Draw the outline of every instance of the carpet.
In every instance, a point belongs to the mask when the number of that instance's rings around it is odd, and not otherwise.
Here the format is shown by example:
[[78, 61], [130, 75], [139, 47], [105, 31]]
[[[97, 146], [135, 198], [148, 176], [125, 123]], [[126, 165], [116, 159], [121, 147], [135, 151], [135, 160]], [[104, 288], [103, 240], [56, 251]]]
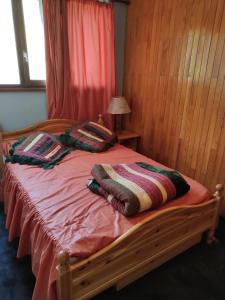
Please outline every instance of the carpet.
[[[209, 246], [204, 241], [183, 253], [130, 285], [119, 292], [112, 288], [95, 297], [94, 300], [102, 300], [104, 299], [111, 300], [115, 299], [120, 300], [132, 299], [145, 300], [191, 300], [225, 300], [225, 219], [221, 220], [217, 231], [218, 243]], [[35, 279], [32, 273], [30, 257], [26, 257], [21, 259], [17, 259], [16, 255], [18, 240], [9, 243], [7, 240], [7, 231], [4, 229], [5, 219], [2, 206], [0, 206], [0, 300], [30, 300], [32, 296], [32, 291], [35, 283]]]

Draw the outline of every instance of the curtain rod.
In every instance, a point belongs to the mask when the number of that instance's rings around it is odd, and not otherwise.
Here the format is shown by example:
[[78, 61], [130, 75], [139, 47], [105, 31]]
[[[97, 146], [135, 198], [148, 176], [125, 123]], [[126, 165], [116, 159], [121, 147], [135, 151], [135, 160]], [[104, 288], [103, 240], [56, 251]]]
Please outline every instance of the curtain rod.
[[131, 3], [130, 2], [129, 0], [114, 0], [111, 2], [117, 2], [127, 4], [127, 5]]
[[122, 3], [127, 5], [130, 4], [130, 0], [97, 0], [98, 2], [105, 3], [109, 3], [107, 4], [117, 2], [119, 3]]

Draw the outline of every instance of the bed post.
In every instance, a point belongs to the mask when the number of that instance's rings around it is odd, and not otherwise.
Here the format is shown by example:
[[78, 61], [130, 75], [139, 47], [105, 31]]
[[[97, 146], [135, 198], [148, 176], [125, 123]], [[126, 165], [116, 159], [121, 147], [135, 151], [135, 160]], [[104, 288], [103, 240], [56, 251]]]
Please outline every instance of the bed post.
[[207, 242], [209, 244], [211, 244], [216, 241], [215, 235], [215, 231], [217, 227], [219, 219], [220, 214], [222, 214], [224, 213], [223, 209], [224, 211], [223, 194], [222, 196], [223, 189], [223, 185], [221, 184], [217, 184], [216, 186], [216, 190], [214, 194], [213, 195], [214, 199], [217, 201], [216, 206], [216, 210], [214, 215], [213, 222], [212, 226], [208, 233]]
[[56, 268], [57, 274], [57, 300], [72, 300], [72, 282], [70, 269], [69, 258], [69, 253], [66, 251], [60, 251], [58, 255], [57, 256], [57, 260], [58, 264]]
[[216, 187], [216, 191], [214, 195], [214, 197], [215, 197], [220, 200], [220, 215], [224, 217], [225, 217], [225, 199], [223, 194], [224, 188], [222, 184], [218, 184]]

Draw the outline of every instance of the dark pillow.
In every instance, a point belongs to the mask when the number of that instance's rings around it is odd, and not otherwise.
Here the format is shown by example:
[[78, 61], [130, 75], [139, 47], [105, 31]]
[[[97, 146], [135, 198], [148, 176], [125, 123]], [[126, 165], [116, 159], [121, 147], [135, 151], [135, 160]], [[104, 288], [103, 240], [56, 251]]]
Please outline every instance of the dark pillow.
[[55, 164], [59, 162], [66, 154], [70, 152], [70, 149], [61, 144], [57, 137], [47, 133], [41, 132], [37, 132], [31, 134], [28, 136], [20, 138], [17, 142], [13, 144], [11, 149], [9, 150], [9, 154], [6, 158], [6, 162], [33, 165], [37, 165], [45, 169], [49, 169], [53, 168]]
[[93, 122], [86, 122], [72, 128], [64, 134], [60, 135], [60, 140], [64, 145], [87, 151], [94, 152], [101, 152], [106, 150], [115, 144], [117, 140], [116, 134], [111, 131], [107, 128], [97, 123]]

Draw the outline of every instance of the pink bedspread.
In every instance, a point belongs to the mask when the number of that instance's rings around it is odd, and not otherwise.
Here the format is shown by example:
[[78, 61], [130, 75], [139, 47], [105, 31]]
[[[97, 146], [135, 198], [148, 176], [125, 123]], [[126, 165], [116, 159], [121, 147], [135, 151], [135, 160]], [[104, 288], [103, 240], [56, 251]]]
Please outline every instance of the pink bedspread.
[[[124, 233], [136, 223], [153, 212], [147, 212], [131, 218], [126, 218], [118, 212], [104, 199], [90, 192], [86, 185], [87, 179], [91, 178], [90, 171], [94, 163], [106, 163], [115, 164], [142, 161], [155, 165], [163, 166], [121, 145], [117, 145], [106, 152], [97, 154], [77, 150], [68, 155], [52, 170], [44, 170], [38, 167], [13, 164], [6, 164], [2, 186], [2, 195], [0, 199], [4, 200], [5, 211], [7, 215], [6, 226], [9, 231], [9, 241], [20, 235], [20, 241], [18, 251], [18, 258], [27, 254], [32, 254], [32, 270], [36, 277], [36, 283], [33, 295], [33, 300], [52, 300], [56, 297], [54, 288], [56, 263], [55, 256], [61, 249], [68, 250], [71, 256], [82, 258], [90, 255], [109, 244]], [[191, 179], [185, 177], [192, 189], [184, 196], [164, 206], [188, 204], [193, 205], [209, 199], [209, 193], [202, 185]]]

